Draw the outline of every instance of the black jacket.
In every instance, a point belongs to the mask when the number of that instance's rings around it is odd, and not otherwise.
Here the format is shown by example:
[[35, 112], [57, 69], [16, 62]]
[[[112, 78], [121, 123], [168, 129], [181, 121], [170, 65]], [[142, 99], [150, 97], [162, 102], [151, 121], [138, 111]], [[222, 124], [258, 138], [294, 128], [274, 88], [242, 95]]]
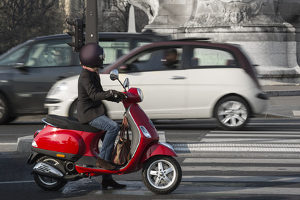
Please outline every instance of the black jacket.
[[83, 123], [88, 123], [94, 119], [100, 116], [105, 114], [105, 109], [102, 100], [111, 100], [113, 94], [109, 91], [104, 91], [101, 84], [99, 75], [98, 73], [89, 71], [85, 69], [83, 69], [78, 80], [78, 95], [77, 114], [79, 122], [85, 124]]

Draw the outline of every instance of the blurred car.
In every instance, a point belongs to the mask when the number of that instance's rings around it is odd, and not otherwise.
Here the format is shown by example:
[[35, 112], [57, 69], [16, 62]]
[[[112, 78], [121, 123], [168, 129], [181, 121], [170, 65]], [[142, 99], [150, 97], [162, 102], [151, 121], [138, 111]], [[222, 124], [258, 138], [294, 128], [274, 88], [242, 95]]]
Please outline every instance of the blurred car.
[[[49, 90], [55, 82], [61, 79], [79, 74], [81, 70], [79, 63], [78, 53], [72, 52], [72, 48], [66, 43], [71, 41], [71, 37], [67, 35], [54, 35], [35, 38], [17, 46], [0, 56], [0, 124], [6, 123], [13, 120], [18, 116], [22, 115], [46, 113], [48, 111], [44, 107], [45, 98]], [[105, 65], [111, 64], [118, 58], [127, 53], [133, 48], [156, 41], [167, 40], [169, 37], [147, 32], [148, 33], [99, 33], [99, 43], [105, 50], [106, 56]]]
[[[105, 90], [109, 89], [122, 90], [118, 83], [114, 82], [109, 79], [109, 72], [114, 69], [118, 69], [120, 74], [121, 79], [129, 78], [131, 86], [141, 88], [145, 97], [141, 105], [147, 114], [153, 119], [211, 118], [215, 117], [220, 125], [225, 129], [234, 130], [242, 128], [251, 116], [264, 112], [266, 108], [268, 98], [262, 91], [256, 77], [256, 73], [249, 60], [239, 47], [234, 45], [194, 40], [178, 40], [174, 41], [157, 42], [140, 47], [135, 49], [125, 56], [119, 59], [114, 63], [103, 70], [101, 76], [101, 81]], [[76, 117], [77, 91], [77, 86], [78, 76], [74, 76], [60, 81], [55, 84], [50, 91], [47, 97], [45, 106], [49, 109], [49, 113], [63, 116]], [[104, 101], [105, 106], [108, 114], [112, 119], [121, 119], [124, 111], [120, 104]]]

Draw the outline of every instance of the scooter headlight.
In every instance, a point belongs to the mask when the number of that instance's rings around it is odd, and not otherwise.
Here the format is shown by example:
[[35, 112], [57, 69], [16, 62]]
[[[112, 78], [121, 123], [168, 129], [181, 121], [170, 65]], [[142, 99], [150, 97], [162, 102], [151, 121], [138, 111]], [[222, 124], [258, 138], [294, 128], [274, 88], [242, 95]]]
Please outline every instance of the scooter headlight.
[[148, 138], [151, 138], [151, 135], [148, 131], [144, 126], [139, 126], [144, 136]]
[[137, 91], [139, 96], [141, 100], [142, 103], [144, 96], [142, 90], [139, 88], [137, 88]]

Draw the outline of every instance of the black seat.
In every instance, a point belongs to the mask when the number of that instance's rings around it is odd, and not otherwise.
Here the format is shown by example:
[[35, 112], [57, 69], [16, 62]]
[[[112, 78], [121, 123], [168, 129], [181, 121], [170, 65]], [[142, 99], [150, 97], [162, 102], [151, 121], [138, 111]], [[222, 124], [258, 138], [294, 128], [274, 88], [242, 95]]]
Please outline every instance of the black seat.
[[81, 131], [90, 132], [100, 132], [101, 130], [95, 128], [87, 124], [82, 124], [77, 121], [77, 120], [55, 115], [47, 115], [45, 119], [43, 119], [45, 123], [52, 125], [52, 126], [64, 129], [68, 129]]

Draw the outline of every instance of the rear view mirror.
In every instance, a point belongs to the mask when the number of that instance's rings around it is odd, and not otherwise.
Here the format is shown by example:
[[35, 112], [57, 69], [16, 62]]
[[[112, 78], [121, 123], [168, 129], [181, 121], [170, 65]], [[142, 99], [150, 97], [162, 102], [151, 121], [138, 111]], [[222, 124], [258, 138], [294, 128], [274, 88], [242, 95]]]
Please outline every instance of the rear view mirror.
[[28, 72], [28, 67], [24, 65], [26, 64], [22, 63], [16, 63], [15, 66], [15, 68], [23, 72], [23, 73]]
[[114, 81], [114, 80], [118, 80], [119, 78], [119, 74], [117, 69], [115, 69], [111, 71], [110, 74], [110, 79]]
[[123, 85], [125, 88], [129, 88], [129, 79], [127, 77], [124, 81]]

